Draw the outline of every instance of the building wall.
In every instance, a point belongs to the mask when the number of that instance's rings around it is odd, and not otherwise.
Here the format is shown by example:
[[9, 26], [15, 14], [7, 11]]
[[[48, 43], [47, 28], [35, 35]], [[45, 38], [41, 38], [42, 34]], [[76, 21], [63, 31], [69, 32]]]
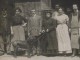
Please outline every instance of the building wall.
[[30, 11], [30, 10], [34, 9], [38, 11], [40, 10], [40, 2], [24, 2], [22, 3], [15, 3], [15, 7], [20, 7], [20, 8], [22, 11], [23, 12], [22, 15], [25, 15], [23, 16], [29, 15]]
[[28, 16], [30, 14], [30, 10], [35, 9], [37, 12], [37, 14], [40, 14], [40, 11], [43, 10], [47, 10], [51, 9], [51, 0], [42, 0], [38, 1], [33, 1], [21, 2], [17, 2], [15, 3], [15, 7], [20, 7], [20, 9], [21, 9], [23, 13], [21, 14], [24, 16]]
[[41, 0], [41, 10], [47, 10], [51, 9], [51, 0]]

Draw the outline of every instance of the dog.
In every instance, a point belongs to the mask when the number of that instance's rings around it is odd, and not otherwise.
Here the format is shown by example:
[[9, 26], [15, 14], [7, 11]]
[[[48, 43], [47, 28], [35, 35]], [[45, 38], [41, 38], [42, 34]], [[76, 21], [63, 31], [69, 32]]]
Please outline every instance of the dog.
[[12, 44], [14, 48], [14, 55], [13, 53], [14, 57], [17, 57], [17, 53], [20, 49], [24, 50], [28, 52], [28, 57], [29, 57], [34, 54], [34, 50], [38, 49], [37, 48], [37, 38], [35, 37], [30, 36], [26, 39], [28, 40], [23, 41], [17, 40], [13, 42], [12, 43]]
[[36, 37], [31, 36], [27, 36], [29, 37], [24, 41], [17, 40], [13, 42], [12, 43], [12, 44], [14, 48], [14, 57], [17, 57], [17, 53], [19, 49], [22, 49], [27, 51], [28, 53], [28, 57], [30, 57], [36, 54], [38, 55], [38, 56], [42, 54], [42, 42], [44, 39], [44, 35], [45, 37], [46, 33], [42, 33], [42, 34]]

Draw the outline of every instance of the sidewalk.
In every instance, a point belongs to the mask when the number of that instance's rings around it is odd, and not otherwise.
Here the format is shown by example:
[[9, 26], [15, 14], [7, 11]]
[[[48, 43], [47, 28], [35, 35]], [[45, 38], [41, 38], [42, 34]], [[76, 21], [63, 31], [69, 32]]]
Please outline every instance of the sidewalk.
[[12, 57], [14, 56], [6, 55], [2, 55], [4, 56], [0, 56], [0, 60], [80, 60], [80, 57], [66, 57], [60, 56], [52, 57], [40, 56], [34, 56], [30, 58], [25, 57], [21, 56], [19, 56], [16, 58]]

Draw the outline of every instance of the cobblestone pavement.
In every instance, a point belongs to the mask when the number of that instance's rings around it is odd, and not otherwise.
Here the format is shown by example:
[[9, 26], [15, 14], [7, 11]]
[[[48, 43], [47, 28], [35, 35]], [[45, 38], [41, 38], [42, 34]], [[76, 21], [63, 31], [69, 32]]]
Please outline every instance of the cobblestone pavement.
[[2, 55], [4, 56], [0, 56], [0, 60], [80, 60], [80, 57], [75, 56], [77, 57], [72, 57], [68, 56], [70, 57], [58, 56], [52, 57], [40, 56], [34, 56], [30, 58], [25, 57], [21, 56], [19, 56], [16, 58], [12, 57], [14, 56], [6, 55]]

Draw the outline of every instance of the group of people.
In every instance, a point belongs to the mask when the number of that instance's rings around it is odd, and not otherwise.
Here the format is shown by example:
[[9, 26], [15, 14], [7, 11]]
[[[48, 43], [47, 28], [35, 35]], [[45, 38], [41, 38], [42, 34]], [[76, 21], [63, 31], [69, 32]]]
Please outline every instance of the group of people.
[[[37, 38], [42, 34], [44, 34], [42, 38], [41, 36], [41, 40], [39, 41], [40, 42], [40, 46], [36, 46], [38, 45], [38, 42], [36, 42], [35, 43], [35, 49], [33, 49], [34, 55], [35, 53], [39, 53], [38, 49], [39, 50], [40, 49], [41, 54], [62, 54], [66, 55], [68, 54], [72, 54], [72, 56], [74, 56], [78, 53], [80, 53], [79, 48], [80, 50], [79, 35], [79, 27], [80, 29], [79, 22], [80, 16], [79, 12], [78, 7], [76, 4], [72, 4], [74, 5], [71, 7], [73, 7], [72, 11], [69, 12], [69, 14], [66, 14], [63, 8], [58, 5], [55, 6], [55, 10], [54, 11], [48, 10], [45, 12], [44, 17], [37, 14], [36, 15], [36, 10], [32, 9], [34, 10], [31, 10], [31, 14], [30, 17], [26, 18], [22, 16], [21, 17], [21, 12], [22, 12], [20, 8], [18, 8], [15, 10], [15, 14], [16, 15], [12, 16], [12, 20], [10, 20], [7, 14], [7, 11], [3, 10], [1, 15], [0, 18], [0, 54], [8, 53], [6, 54], [8, 54], [12, 52], [13, 50], [14, 52], [13, 43], [11, 42], [18, 41], [24, 41], [28, 39], [25, 37], [29, 37], [33, 38], [33, 37]], [[24, 31], [27, 30], [27, 32]]]

